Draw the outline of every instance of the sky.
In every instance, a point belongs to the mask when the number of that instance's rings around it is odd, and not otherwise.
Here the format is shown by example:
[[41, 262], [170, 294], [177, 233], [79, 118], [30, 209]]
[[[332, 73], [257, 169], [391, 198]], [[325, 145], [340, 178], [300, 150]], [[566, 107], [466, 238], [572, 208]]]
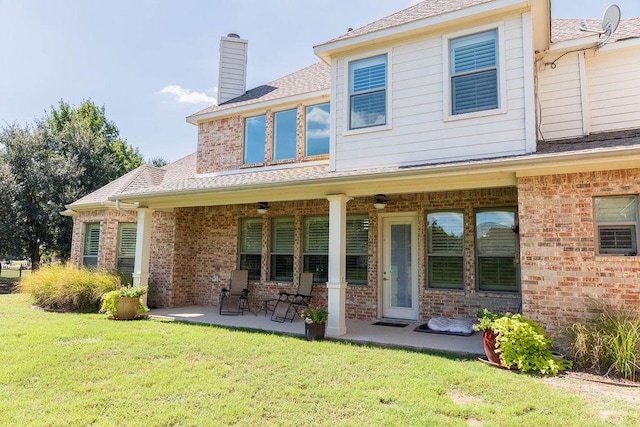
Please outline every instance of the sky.
[[[197, 149], [197, 127], [186, 123], [185, 117], [215, 103], [218, 67], [218, 51], [220, 37], [233, 32], [248, 40], [247, 89], [258, 86], [317, 62], [312, 47], [344, 33], [349, 27], [356, 28], [396, 12], [417, 2], [413, 0], [122, 0], [97, 1], [86, 0], [0, 0], [0, 127], [15, 123], [23, 125], [43, 116], [62, 100], [76, 106], [87, 98], [106, 109], [107, 118], [115, 122], [122, 136], [147, 159], [160, 157], [174, 162]], [[640, 0], [552, 0], [552, 17], [601, 18], [606, 7], [615, 2], [620, 6], [623, 18], [640, 17]]]

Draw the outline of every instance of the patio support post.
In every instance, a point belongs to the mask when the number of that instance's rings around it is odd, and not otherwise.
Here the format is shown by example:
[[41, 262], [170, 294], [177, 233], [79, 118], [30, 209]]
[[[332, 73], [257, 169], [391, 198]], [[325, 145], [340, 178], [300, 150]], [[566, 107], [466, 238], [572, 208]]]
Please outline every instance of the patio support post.
[[340, 336], [346, 334], [346, 316], [345, 312], [346, 300], [346, 221], [346, 204], [351, 198], [343, 194], [327, 195], [329, 203], [329, 260], [327, 289], [328, 291], [328, 310], [329, 314], [326, 334], [330, 336]]
[[[137, 225], [135, 259], [133, 277], [133, 284], [136, 286], [148, 286], [149, 278], [150, 249], [152, 216], [153, 210], [145, 207], [137, 208], [138, 218]], [[147, 303], [147, 293], [142, 298], [146, 306]]]

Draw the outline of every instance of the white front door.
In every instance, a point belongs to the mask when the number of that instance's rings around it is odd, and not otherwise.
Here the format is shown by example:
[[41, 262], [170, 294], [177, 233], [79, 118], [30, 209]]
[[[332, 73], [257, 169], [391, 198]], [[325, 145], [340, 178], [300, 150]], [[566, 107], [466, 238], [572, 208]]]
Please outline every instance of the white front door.
[[413, 215], [405, 215], [401, 216], [382, 216], [382, 316], [386, 318], [413, 320], [418, 320], [418, 274], [417, 251], [417, 217]]

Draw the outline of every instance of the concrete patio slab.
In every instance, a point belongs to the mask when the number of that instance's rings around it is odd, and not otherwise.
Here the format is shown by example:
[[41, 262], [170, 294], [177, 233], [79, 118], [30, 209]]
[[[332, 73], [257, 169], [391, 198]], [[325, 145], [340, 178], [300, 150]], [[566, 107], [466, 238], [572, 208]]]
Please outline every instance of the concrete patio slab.
[[[484, 355], [482, 343], [482, 334], [476, 333], [468, 337], [441, 334], [418, 332], [413, 330], [421, 323], [412, 323], [405, 327], [398, 327], [373, 325], [373, 321], [369, 322], [354, 320], [346, 320], [347, 334], [337, 337], [327, 337], [331, 339], [380, 346], [403, 347], [421, 350], [428, 350], [448, 352], [466, 355]], [[279, 323], [271, 321], [270, 316], [261, 311], [255, 314], [247, 312], [242, 315], [233, 316], [227, 315], [219, 315], [217, 307], [205, 306], [191, 306], [187, 307], [154, 309], [147, 314], [152, 318], [202, 324], [217, 325], [222, 326], [288, 334], [296, 336], [304, 336], [304, 324], [302, 320], [297, 318], [292, 322]]]

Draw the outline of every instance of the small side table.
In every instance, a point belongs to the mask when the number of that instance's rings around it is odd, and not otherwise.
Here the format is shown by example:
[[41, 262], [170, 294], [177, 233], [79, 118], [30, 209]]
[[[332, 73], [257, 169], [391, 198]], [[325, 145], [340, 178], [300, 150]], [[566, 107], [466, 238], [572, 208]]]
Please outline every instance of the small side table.
[[265, 313], [265, 318], [269, 312], [274, 310], [270, 308], [270, 303], [275, 302], [279, 299], [275, 298], [259, 298], [258, 297], [257, 302], [261, 304], [264, 304], [262, 308], [255, 313], [257, 315], [260, 311], [264, 311]]

